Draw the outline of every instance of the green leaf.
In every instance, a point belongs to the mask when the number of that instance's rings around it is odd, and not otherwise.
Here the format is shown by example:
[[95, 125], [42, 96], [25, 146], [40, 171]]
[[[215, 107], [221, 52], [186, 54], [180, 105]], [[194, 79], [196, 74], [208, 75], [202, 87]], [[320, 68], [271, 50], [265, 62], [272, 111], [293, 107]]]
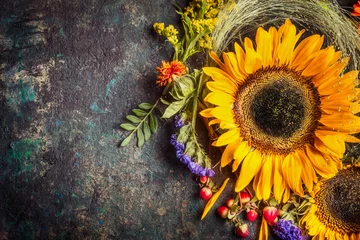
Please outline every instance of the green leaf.
[[144, 135], [141, 129], [139, 128], [138, 128], [137, 132], [138, 144], [137, 142], [139, 148], [140, 147], [144, 144]]
[[186, 99], [184, 99], [180, 101], [176, 101], [170, 104], [166, 109], [162, 117], [163, 118], [169, 118], [176, 114], [178, 112], [182, 109], [186, 102]]
[[132, 122], [135, 123], [140, 123], [141, 121], [142, 120], [137, 117], [133, 115], [129, 115], [125, 117], [127, 118], [125, 119], [127, 119]]
[[147, 112], [143, 111], [145, 110], [137, 109], [133, 109], [132, 112], [139, 117], [142, 117], [147, 115]]
[[156, 119], [153, 115], [154, 114], [150, 114], [149, 117], [149, 124], [151, 132], [154, 133], [157, 131], [158, 127], [158, 123]]
[[139, 107], [140, 108], [144, 110], [148, 110], [154, 107], [152, 106], [154, 105], [147, 103], [142, 103], [138, 105]]
[[127, 145], [130, 141], [131, 139], [133, 134], [132, 133], [126, 137], [122, 142], [120, 146], [123, 147]]
[[160, 100], [163, 104], [168, 105], [171, 103], [161, 97]]
[[129, 123], [124, 123], [120, 125], [120, 127], [126, 130], [130, 131], [136, 129], [136, 127]]
[[143, 125], [143, 129], [145, 141], [149, 140], [149, 139], [151, 135], [151, 133], [149, 125], [146, 120]]

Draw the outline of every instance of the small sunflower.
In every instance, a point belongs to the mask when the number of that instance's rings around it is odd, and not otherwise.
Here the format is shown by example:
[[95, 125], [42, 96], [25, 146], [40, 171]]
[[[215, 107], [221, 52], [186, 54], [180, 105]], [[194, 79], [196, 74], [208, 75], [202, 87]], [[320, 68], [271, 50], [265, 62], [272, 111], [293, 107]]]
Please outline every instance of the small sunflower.
[[322, 48], [324, 37], [319, 35], [311, 35], [301, 41], [298, 41], [305, 31], [298, 31], [288, 18], [280, 28], [270, 27], [267, 31], [260, 27], [257, 31], [255, 40], [256, 48], [250, 38], [245, 38], [243, 48], [235, 42], [233, 52], [222, 53], [223, 61], [212, 51], [209, 55], [220, 67], [204, 67], [203, 71], [213, 79], [206, 84], [210, 92], [204, 100], [216, 106], [202, 111], [201, 115], [212, 119], [209, 124], [218, 124], [222, 135], [212, 144], [217, 147], [226, 146], [221, 159], [222, 168], [232, 162], [233, 173], [240, 167], [240, 173], [235, 186], [235, 191], [239, 192], [249, 184], [254, 177], [253, 186], [258, 199], [269, 199], [272, 188], [275, 199], [286, 202], [290, 195], [290, 189], [299, 195], [303, 195], [303, 182], [310, 192], [317, 181], [316, 173], [325, 178], [333, 177], [342, 166], [341, 161], [345, 151], [345, 142], [360, 142], [357, 138], [351, 135], [360, 131], [360, 118], [354, 115], [360, 111], [357, 95], [359, 90], [354, 87], [359, 71], [350, 71], [341, 75], [350, 58], [340, 59], [341, 52], [336, 52], [333, 46]]
[[336, 176], [319, 183], [314, 191], [315, 193], [314, 202], [311, 206], [309, 211], [300, 222], [306, 222], [306, 228], [310, 236], [316, 236], [312, 239], [330, 239], [342, 239], [355, 240], [360, 239], [360, 165], [359, 165], [349, 167], [339, 171]]
[[159, 73], [158, 78], [156, 82], [157, 85], [161, 86], [165, 86], [173, 81], [175, 77], [183, 75], [186, 73], [186, 67], [181, 61], [173, 60], [175, 61], [168, 62], [162, 61], [161, 67], [157, 67], [157, 72]]

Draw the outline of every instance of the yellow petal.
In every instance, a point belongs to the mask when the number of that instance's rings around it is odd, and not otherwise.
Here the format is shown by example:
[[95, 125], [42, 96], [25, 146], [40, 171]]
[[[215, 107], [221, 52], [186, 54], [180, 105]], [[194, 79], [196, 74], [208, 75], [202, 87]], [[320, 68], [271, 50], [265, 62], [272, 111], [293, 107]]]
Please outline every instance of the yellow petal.
[[337, 172], [337, 171], [331, 168], [324, 157], [320, 152], [310, 145], [306, 145], [306, 153], [314, 168], [317, 173], [321, 176], [325, 178], [330, 178], [334, 176]]
[[247, 74], [251, 74], [253, 73], [261, 67], [261, 56], [254, 50], [252, 41], [248, 38], [245, 38], [244, 43], [245, 53], [246, 51], [245, 60], [245, 71]]
[[235, 189], [236, 193], [242, 190], [249, 184], [252, 179], [259, 171], [261, 167], [262, 163], [262, 158], [261, 153], [257, 150], [255, 148], [255, 150], [251, 152], [247, 155], [243, 161], [239, 176], [236, 182]]
[[330, 65], [333, 61], [333, 60], [336, 56], [335, 51], [333, 45], [329, 47], [321, 50], [317, 52], [315, 57], [311, 60], [309, 62], [305, 68], [302, 72], [302, 75], [306, 77], [314, 76], [325, 71]]
[[231, 84], [227, 82], [222, 82], [208, 81], [206, 84], [207, 88], [213, 92], [223, 92], [234, 96], [236, 94], [237, 90], [237, 89], [234, 84]]
[[324, 40], [324, 36], [317, 35], [313, 35], [309, 37], [308, 37], [301, 41], [295, 49], [294, 51], [293, 58], [291, 66], [296, 67], [307, 60], [310, 55], [317, 51], [319, 51], [322, 45]]
[[262, 217], [262, 219], [259, 235], [259, 239], [264, 240], [268, 240], [269, 233], [268, 232], [268, 225], [264, 217]]
[[276, 55], [278, 50], [277, 49], [280, 39], [279, 41], [278, 33], [277, 29], [274, 27], [270, 27], [269, 30], [270, 37], [271, 39], [270, 43], [271, 43], [273, 47], [272, 54], [272, 61], [271, 65], [274, 65], [277, 60], [277, 55]]
[[216, 124], [218, 124], [222, 121], [219, 119], [214, 119], [210, 121], [209, 121], [208, 125], [210, 126]]
[[210, 51], [209, 55], [218, 65], [221, 69], [225, 70], [225, 68], [224, 64], [217, 55], [214, 51]]
[[215, 118], [227, 121], [232, 122], [234, 118], [234, 114], [232, 110], [233, 109], [231, 109], [227, 107], [215, 107], [211, 112], [211, 113]]
[[277, 54], [279, 61], [279, 65], [288, 64], [289, 64], [293, 56], [294, 48], [296, 44], [296, 43], [300, 37], [304, 32], [304, 30], [300, 31], [297, 35], [296, 32], [296, 28], [295, 26], [291, 24], [288, 28], [284, 29], [284, 33], [282, 37], [282, 40], [279, 45]]
[[225, 188], [229, 180], [229, 178], [227, 178], [223, 183], [219, 190], [213, 195], [207, 203], [204, 209], [203, 213], [201, 217], [201, 221], [202, 220], [205, 218], [207, 214], [210, 210], [221, 194]]
[[212, 108], [208, 108], [200, 112], [200, 115], [207, 118], [212, 118], [213, 116], [211, 113], [211, 111], [214, 109]]
[[233, 128], [235, 129], [231, 129], [221, 135], [220, 136], [217, 140], [214, 146], [220, 147], [218, 146], [224, 146], [228, 144], [232, 143], [240, 139], [240, 130], [237, 128]]
[[235, 172], [238, 168], [240, 164], [242, 161], [250, 151], [251, 149], [251, 147], [249, 146], [247, 141], [242, 141], [237, 147], [234, 152], [234, 161], [232, 167], [232, 172]]
[[214, 67], [204, 67], [202, 68], [205, 74], [211, 77], [214, 81], [219, 82], [225, 82], [234, 86], [235, 89], [236, 85], [236, 82], [229, 74], [222, 70], [218, 68]]
[[324, 135], [320, 134], [315, 131], [315, 136], [316, 134], [315, 141], [315, 147], [320, 151], [331, 156], [335, 156], [339, 158], [342, 158], [345, 152], [345, 141], [346, 135], [342, 134], [336, 134], [336, 132], [332, 132], [334, 133], [330, 135]]
[[221, 160], [221, 167], [225, 167], [227, 165], [233, 160], [234, 152], [240, 142], [239, 140], [237, 141], [235, 141], [228, 145], [226, 147], [222, 155]]
[[245, 53], [243, 49], [239, 44], [235, 42], [234, 46], [236, 58], [237, 60], [240, 72], [245, 76], [247, 76], [245, 69]]
[[231, 107], [235, 101], [235, 99], [233, 96], [226, 93], [220, 92], [210, 92], [204, 99], [204, 101], [206, 101], [212, 104], [224, 107]]
[[222, 120], [220, 123], [220, 128], [223, 129], [229, 129], [236, 128], [238, 127], [236, 123], [228, 121]]
[[268, 156], [266, 160], [264, 162], [262, 168], [261, 166], [260, 175], [259, 173], [261, 180], [261, 184], [259, 188], [259, 190], [263, 193], [261, 194], [264, 200], [266, 200], [270, 198], [271, 189], [273, 184], [273, 167], [272, 156]]
[[304, 152], [302, 150], [298, 152], [302, 166], [303, 170], [301, 172], [301, 178], [305, 185], [307, 189], [311, 192], [313, 189], [313, 185], [314, 181], [316, 184], [317, 180], [316, 174], [315, 172], [310, 161]]
[[229, 53], [223, 53], [223, 57], [225, 65], [226, 68], [228, 73], [232, 73], [231, 74], [238, 83], [243, 83], [246, 76], [243, 74], [242, 73], [239, 67], [239, 65], [237, 61], [235, 53], [231, 52], [227, 52]]
[[282, 163], [282, 157], [278, 155], [274, 155], [272, 158], [273, 162], [273, 166], [274, 174], [273, 173], [274, 179], [274, 196], [277, 201], [280, 202], [285, 188], [285, 181], [282, 175], [281, 165]]
[[301, 185], [301, 180], [300, 175], [301, 177], [302, 166], [300, 162], [299, 164], [299, 158], [295, 151], [294, 153], [288, 154], [284, 159], [282, 165], [282, 172], [287, 184], [288, 184], [291, 189], [297, 194], [301, 196], [304, 194]]
[[319, 122], [323, 124], [326, 128], [330, 130], [337, 131], [345, 132], [349, 134], [356, 133], [360, 131], [360, 118], [352, 114], [346, 113], [342, 113], [340, 112], [339, 114], [335, 114], [322, 116]]
[[270, 34], [262, 28], [260, 28], [262, 27], [258, 28], [256, 36], [256, 43], [257, 47], [256, 52], [261, 56], [262, 60], [262, 66], [265, 67], [270, 66], [272, 63], [272, 58], [273, 51], [272, 40]]

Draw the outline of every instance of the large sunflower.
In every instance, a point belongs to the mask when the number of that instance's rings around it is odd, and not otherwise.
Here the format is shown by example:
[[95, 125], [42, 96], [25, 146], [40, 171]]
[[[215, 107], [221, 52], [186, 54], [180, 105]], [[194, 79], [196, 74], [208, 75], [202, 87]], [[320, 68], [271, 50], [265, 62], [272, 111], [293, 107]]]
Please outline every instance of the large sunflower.
[[254, 177], [253, 186], [259, 199], [269, 199], [272, 190], [277, 201], [287, 201], [290, 195], [290, 189], [303, 196], [303, 182], [310, 192], [317, 179], [316, 173], [325, 178], [333, 177], [341, 166], [341, 160], [345, 151], [345, 142], [360, 142], [356, 137], [350, 135], [360, 131], [360, 119], [354, 114], [360, 111], [357, 95], [358, 89], [354, 87], [359, 71], [351, 71], [341, 75], [350, 58], [341, 58], [341, 52], [336, 52], [333, 46], [322, 48], [324, 37], [319, 35], [311, 35], [301, 41], [298, 41], [305, 31], [298, 31], [288, 18], [280, 28], [270, 27], [267, 31], [260, 27], [257, 31], [255, 40], [256, 48], [250, 38], [245, 38], [243, 48], [235, 42], [233, 52], [222, 53], [223, 62], [213, 51], [209, 54], [219, 67], [203, 67], [204, 72], [213, 79], [206, 84], [210, 92], [204, 100], [216, 106], [202, 111], [201, 115], [212, 119], [208, 124], [218, 124], [222, 133], [212, 145], [217, 146], [226, 146], [221, 159], [221, 167], [227, 166], [233, 159], [232, 170], [236, 172], [240, 166], [240, 172], [234, 191], [242, 191]]
[[356, 165], [339, 171], [335, 177], [319, 183], [314, 191], [315, 193], [314, 202], [311, 206], [309, 211], [300, 222], [306, 222], [306, 228], [310, 236], [316, 236], [312, 239], [326, 239], [330, 240], [334, 239], [355, 240], [360, 239], [360, 165]]

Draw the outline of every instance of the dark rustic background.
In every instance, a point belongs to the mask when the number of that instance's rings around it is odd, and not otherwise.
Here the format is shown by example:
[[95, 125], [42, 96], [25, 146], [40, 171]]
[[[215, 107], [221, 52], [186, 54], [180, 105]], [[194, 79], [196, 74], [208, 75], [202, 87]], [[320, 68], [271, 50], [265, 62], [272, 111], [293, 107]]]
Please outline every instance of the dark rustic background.
[[[228, 239], [235, 238], [232, 226], [212, 213], [203, 221], [199, 221], [205, 203], [198, 198], [198, 188], [194, 178], [176, 158], [168, 139], [173, 131], [172, 124], [162, 121], [159, 131], [141, 149], [136, 147], [134, 142], [124, 149], [117, 146], [127, 133], [118, 128], [131, 109], [141, 102], [154, 102], [162, 89], [155, 87], [156, 74], [155, 69], [162, 61], [171, 59], [172, 48], [152, 31], [152, 24], [156, 21], [179, 25], [179, 18], [174, 11], [173, 2], [185, 7], [187, 1], [181, 0], [132, 1], [118, 0], [2, 0], [0, 4], [0, 125], [0, 239]], [[355, 1], [341, 1], [349, 11]], [[257, 229], [252, 225], [250, 239], [256, 239]], [[224, 194], [216, 206], [222, 203], [228, 195]], [[220, 184], [224, 178], [219, 177], [215, 180]], [[203, 56], [198, 56], [197, 62], [203, 61]]]

